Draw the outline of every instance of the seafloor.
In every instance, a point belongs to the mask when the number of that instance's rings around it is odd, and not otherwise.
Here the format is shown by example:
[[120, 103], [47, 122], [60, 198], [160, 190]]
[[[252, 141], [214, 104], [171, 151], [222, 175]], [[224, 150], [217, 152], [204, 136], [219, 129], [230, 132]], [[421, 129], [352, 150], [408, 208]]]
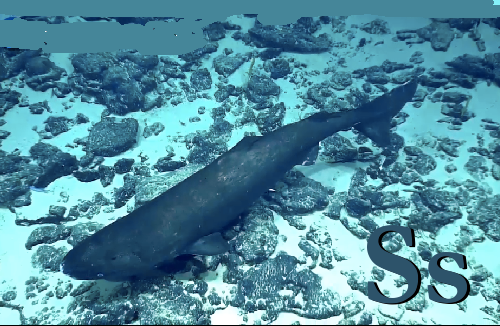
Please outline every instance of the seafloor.
[[[253, 17], [241, 15], [206, 27], [206, 37], [210, 42], [204, 49], [183, 55], [145, 56], [133, 51], [90, 54], [50, 54], [34, 51], [0, 49], [0, 139], [0, 324], [292, 324], [499, 324], [500, 264], [496, 256], [500, 249], [500, 42], [499, 19], [460, 19], [392, 18], [364, 16], [305, 18], [290, 26], [261, 28]], [[341, 131], [322, 142], [319, 160], [314, 165], [296, 167], [240, 221], [223, 233], [232, 246], [228, 254], [207, 258], [194, 271], [156, 280], [127, 283], [72, 280], [58, 270], [64, 254], [85, 237], [151, 199], [228, 150], [247, 134], [261, 135], [322, 110], [346, 110], [360, 105], [409, 80], [420, 74], [417, 94], [394, 120], [394, 146], [388, 155], [356, 131]], [[414, 228], [417, 245], [410, 249], [397, 234], [384, 238], [385, 249], [412, 260], [423, 273], [421, 292], [411, 301], [398, 305], [381, 305], [367, 298], [367, 281], [375, 280], [390, 297], [400, 296], [406, 289], [406, 279], [372, 265], [366, 250], [368, 236], [374, 229], [391, 223]], [[434, 254], [445, 251], [460, 252], [467, 257], [468, 269], [460, 270], [454, 261], [444, 261], [442, 267], [463, 275], [471, 282], [470, 296], [460, 304], [445, 305], [429, 301], [426, 285], [433, 284], [443, 296], [453, 297], [456, 289], [428, 277], [427, 263]]]

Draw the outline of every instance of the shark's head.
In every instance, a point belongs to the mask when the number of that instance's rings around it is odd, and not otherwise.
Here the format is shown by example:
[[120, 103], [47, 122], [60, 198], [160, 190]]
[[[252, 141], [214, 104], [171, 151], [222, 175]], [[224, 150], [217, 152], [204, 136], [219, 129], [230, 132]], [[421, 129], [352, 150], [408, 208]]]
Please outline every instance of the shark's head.
[[90, 237], [77, 244], [65, 257], [61, 265], [61, 271], [65, 274], [77, 280], [93, 280], [102, 279], [110, 281], [128, 281], [133, 280], [139, 272], [151, 267], [144, 262], [134, 250], [128, 250], [129, 246], [111, 245], [107, 245], [105, 241], [100, 241], [99, 237]]
[[162, 257], [161, 262], [151, 262], [147, 256], [151, 249], [149, 246], [146, 252], [141, 252], [139, 245], [128, 241], [126, 237], [122, 238], [111, 238], [106, 232], [98, 232], [75, 245], [73, 249], [69, 251], [62, 261], [60, 268], [61, 272], [74, 279], [81, 280], [98, 280], [100, 279], [115, 282], [135, 281], [139, 279], [163, 277], [169, 274], [174, 274], [185, 270], [188, 263], [189, 255]]

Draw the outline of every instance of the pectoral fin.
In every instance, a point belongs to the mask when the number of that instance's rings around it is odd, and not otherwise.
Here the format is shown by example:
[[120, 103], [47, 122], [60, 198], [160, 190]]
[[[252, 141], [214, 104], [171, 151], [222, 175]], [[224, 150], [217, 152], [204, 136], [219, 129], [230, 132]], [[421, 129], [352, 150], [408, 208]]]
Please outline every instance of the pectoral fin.
[[223, 239], [220, 233], [217, 232], [201, 238], [184, 250], [183, 254], [202, 255], [211, 256], [221, 254], [226, 252], [229, 250], [229, 246], [226, 240]]

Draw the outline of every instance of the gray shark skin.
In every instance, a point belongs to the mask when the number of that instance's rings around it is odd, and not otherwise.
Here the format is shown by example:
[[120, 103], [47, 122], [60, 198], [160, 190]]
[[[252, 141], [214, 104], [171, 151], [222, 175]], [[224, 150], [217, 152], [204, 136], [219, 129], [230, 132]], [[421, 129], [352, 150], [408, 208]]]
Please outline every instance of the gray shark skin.
[[75, 279], [88, 280], [128, 281], [157, 275], [162, 266], [175, 263], [178, 257], [186, 254], [201, 255], [212, 255], [224, 253], [228, 250], [227, 242], [223, 240], [219, 232], [232, 223], [264, 193], [274, 186], [290, 169], [306, 160], [310, 151], [316, 147], [320, 141], [337, 132], [355, 127], [380, 145], [388, 145], [390, 121], [414, 95], [418, 83], [415, 79], [354, 110], [337, 113], [320, 112], [298, 122], [286, 125], [279, 129], [261, 136], [246, 137], [235, 146], [205, 167], [159, 196], [80, 242], [66, 255], [61, 266], [62, 272]]

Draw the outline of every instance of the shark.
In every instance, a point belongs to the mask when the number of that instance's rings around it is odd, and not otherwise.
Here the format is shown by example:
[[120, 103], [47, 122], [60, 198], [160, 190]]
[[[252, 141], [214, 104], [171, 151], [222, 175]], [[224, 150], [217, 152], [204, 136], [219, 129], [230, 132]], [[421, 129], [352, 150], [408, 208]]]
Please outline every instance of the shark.
[[314, 164], [322, 140], [338, 132], [355, 128], [379, 146], [386, 147], [391, 144], [391, 121], [413, 97], [418, 86], [417, 77], [355, 109], [339, 112], [319, 112], [297, 122], [289, 124], [260, 136], [246, 136], [229, 150], [195, 173], [150, 201], [79, 242], [64, 257], [60, 267], [62, 272], [76, 280], [105, 280], [113, 282], [131, 281], [162, 275], [187, 255], [213, 256], [226, 253], [229, 249], [228, 243], [220, 233], [233, 223], [267, 191], [273, 187], [293, 166]]

